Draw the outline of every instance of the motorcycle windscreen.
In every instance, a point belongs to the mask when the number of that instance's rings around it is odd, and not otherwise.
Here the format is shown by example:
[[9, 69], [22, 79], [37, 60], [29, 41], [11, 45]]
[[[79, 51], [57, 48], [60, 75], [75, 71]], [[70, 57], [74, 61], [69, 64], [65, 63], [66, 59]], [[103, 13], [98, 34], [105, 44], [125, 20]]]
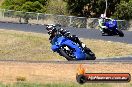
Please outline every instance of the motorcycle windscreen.
[[74, 52], [73, 52], [77, 60], [85, 60], [86, 58], [86, 54], [81, 50], [77, 44], [70, 40], [68, 40], [63, 43], [63, 44], [68, 46], [72, 48], [73, 50], [74, 48]]

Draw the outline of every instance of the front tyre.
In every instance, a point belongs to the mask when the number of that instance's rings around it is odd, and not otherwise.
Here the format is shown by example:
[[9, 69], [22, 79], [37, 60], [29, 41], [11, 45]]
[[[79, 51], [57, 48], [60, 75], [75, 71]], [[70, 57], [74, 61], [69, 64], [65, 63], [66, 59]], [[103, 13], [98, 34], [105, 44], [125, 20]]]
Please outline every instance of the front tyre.
[[61, 46], [60, 53], [63, 57], [64, 57], [69, 61], [75, 60], [75, 58], [74, 58], [72, 50], [68, 47], [67, 46], [63, 46], [62, 48]]
[[121, 30], [117, 29], [117, 31], [116, 29], [117, 33], [120, 37], [124, 37], [124, 34]]

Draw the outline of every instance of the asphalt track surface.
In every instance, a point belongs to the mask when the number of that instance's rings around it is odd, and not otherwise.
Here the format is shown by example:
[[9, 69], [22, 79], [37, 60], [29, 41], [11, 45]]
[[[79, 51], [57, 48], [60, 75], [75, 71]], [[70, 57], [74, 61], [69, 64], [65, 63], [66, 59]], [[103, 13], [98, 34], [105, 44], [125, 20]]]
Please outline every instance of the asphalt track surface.
[[132, 64], [132, 57], [128, 56], [130, 57], [113, 58], [107, 59], [103, 59], [89, 60], [75, 61], [66, 61], [62, 60], [56, 61], [35, 61], [25, 60], [27, 61], [23, 60], [0, 60], [0, 62], [20, 62], [23, 63], [21, 62], [28, 63], [48, 63], [61, 64], [97, 64], [101, 63], [102, 65], [102, 63], [107, 64], [111, 63], [109, 64], [114, 63], [119, 63], [128, 64]]
[[[125, 35], [124, 37], [112, 36], [102, 36], [99, 30], [93, 29], [89, 29], [81, 28], [83, 29], [75, 28], [63, 28], [68, 30], [72, 33], [70, 34], [74, 34], [81, 38], [97, 39], [109, 41], [120, 42], [131, 44], [132, 44], [132, 30], [131, 32], [129, 31], [123, 31]], [[15, 30], [29, 32], [43, 33], [47, 33], [47, 32], [44, 25], [37, 25], [25, 24], [9, 23], [4, 23], [0, 22], [0, 28], [2, 29]]]
[[[63, 28], [68, 30], [72, 33], [70, 34], [74, 34], [76, 35], [80, 38], [85, 38], [94, 39], [103, 40], [116, 42], [120, 42], [125, 43], [132, 44], [132, 32], [128, 31], [123, 31], [125, 35], [124, 37], [112, 36], [102, 36], [99, 30], [91, 29], [85, 29], [81, 28], [83, 29], [75, 28]], [[44, 63], [51, 63], [49, 62], [56, 63], [68, 63], [66, 64], [72, 63], [70, 64], [75, 63], [101, 63], [103, 62], [110, 63], [108, 62], [112, 63], [117, 62], [128, 63], [132, 63], [132, 56], [129, 56], [125, 57], [121, 57], [117, 58], [117, 57], [106, 59], [99, 59], [97, 58], [96, 60], [92, 61], [74, 61], [68, 62], [70, 61], [66, 62], [68, 61], [26, 61], [22, 60], [24, 61], [20, 60], [0, 60], [1, 61], [5, 61], [12, 62], [10, 61], [23, 62], [38, 63], [46, 62]], [[16, 30], [19, 31], [31, 32], [42, 33], [47, 34], [47, 32], [45, 28], [47, 28], [43, 25], [38, 25], [24, 24], [12, 23], [8, 23], [0, 22], [0, 29]]]

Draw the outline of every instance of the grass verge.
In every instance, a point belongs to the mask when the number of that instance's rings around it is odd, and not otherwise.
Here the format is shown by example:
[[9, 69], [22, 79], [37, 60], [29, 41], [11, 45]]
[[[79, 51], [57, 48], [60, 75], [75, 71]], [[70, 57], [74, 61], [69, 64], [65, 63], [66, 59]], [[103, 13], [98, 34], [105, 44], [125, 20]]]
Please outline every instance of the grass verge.
[[[6, 30], [2, 30], [1, 28], [0, 33], [0, 59], [7, 59], [24, 60], [35, 60], [39, 61], [46, 60], [64, 60], [64, 58], [60, 56], [56, 53], [53, 53], [51, 49], [50, 50], [51, 43], [50, 45], [48, 38], [50, 37], [47, 35], [38, 33], [24, 32], [20, 31]], [[121, 56], [132, 55], [132, 44], [121, 43], [115, 42], [111, 42], [99, 40], [87, 39], [81, 39], [82, 41], [83, 42], [95, 53], [97, 57], [108, 57]]]
[[[87, 83], [83, 85], [82, 85], [75, 83], [71, 83], [65, 84], [67, 83], [63, 83], [53, 84], [55, 83], [47, 84], [43, 84], [29, 83], [23, 83], [9, 84], [2, 84], [1, 82], [0, 87], [116, 87], [118, 86], [116, 85], [118, 84], [113, 84], [107, 83], [109, 84], [103, 83], [88, 83], [87, 85]], [[122, 86], [120, 85], [118, 85], [119, 86], [123, 87], [123, 86], [127, 87], [131, 87], [132, 85], [132, 84], [126, 84]]]

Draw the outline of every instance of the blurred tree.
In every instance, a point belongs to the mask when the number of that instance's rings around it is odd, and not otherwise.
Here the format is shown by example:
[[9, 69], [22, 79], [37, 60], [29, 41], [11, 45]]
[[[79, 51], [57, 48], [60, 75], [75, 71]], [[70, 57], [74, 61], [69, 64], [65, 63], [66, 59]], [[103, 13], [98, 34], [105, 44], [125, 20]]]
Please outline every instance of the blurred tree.
[[63, 15], [68, 15], [67, 8], [66, 7], [67, 3], [62, 0], [49, 0], [47, 5], [46, 6], [46, 13], [52, 14]]
[[43, 12], [44, 10], [43, 9], [45, 5], [46, 5], [48, 0], [5, 0], [2, 4], [2, 8], [13, 10], [17, 10], [27, 12]]
[[127, 20], [132, 19], [132, 0], [128, 1], [130, 2], [122, 1], [121, 2], [121, 3], [116, 6], [116, 11], [113, 16], [119, 19], [126, 19]]
[[[22, 17], [23, 18], [26, 24], [27, 22], [28, 24], [29, 16], [34, 16], [36, 14], [32, 14], [32, 15], [30, 13], [30, 15], [24, 12], [41, 12], [42, 13], [46, 11], [45, 9], [44, 9], [46, 5], [48, 0], [5, 0], [2, 4], [2, 8], [6, 9], [20, 11], [24, 11], [20, 13], [21, 12], [14, 12], [14, 15], [11, 16], [16, 16], [20, 18], [20, 21]], [[6, 12], [5, 13], [6, 15]]]
[[[5, 0], [2, 4], [2, 8], [13, 10], [17, 10], [27, 12], [39, 12], [46, 13], [57, 14], [66, 15], [68, 14], [77, 16], [92, 17], [100, 17], [100, 15], [104, 13], [106, 7], [105, 4], [105, 0]], [[131, 18], [132, 14], [132, 0], [107, 0], [108, 2], [107, 17], [111, 17], [111, 16], [115, 17], [119, 19], [127, 19], [127, 20]]]
[[[106, 7], [105, 0], [63, 0], [66, 1], [68, 3], [67, 7], [69, 11], [69, 13], [73, 14], [74, 15], [82, 16], [89, 17], [99, 17], [100, 15], [100, 14], [104, 13]], [[115, 9], [116, 5], [120, 3], [120, 0], [107, 0], [108, 2], [108, 7], [107, 11], [108, 15], [106, 16], [111, 16], [115, 11]]]
[[81, 16], [83, 16], [84, 12], [83, 14], [83, 10], [84, 6], [88, 4], [88, 2], [89, 4], [91, 0], [65, 0], [63, 1], [67, 2], [67, 8], [70, 14]]

